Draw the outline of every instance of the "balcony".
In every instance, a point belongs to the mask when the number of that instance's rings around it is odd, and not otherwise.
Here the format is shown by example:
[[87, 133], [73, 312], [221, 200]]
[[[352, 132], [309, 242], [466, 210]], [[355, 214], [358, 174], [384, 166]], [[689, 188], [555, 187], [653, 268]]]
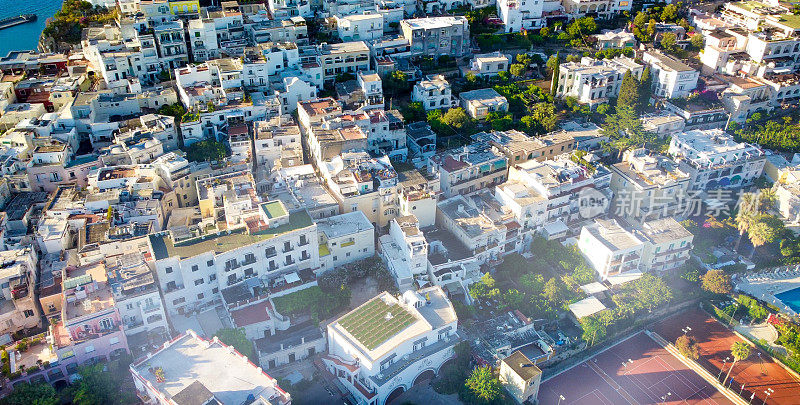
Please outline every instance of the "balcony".
[[165, 293], [169, 293], [181, 290], [185, 288], [183, 285], [174, 285], [172, 286], [168, 285], [165, 291]]
[[146, 314], [156, 312], [160, 310], [161, 309], [161, 305], [157, 304], [149, 304], [149, 303], [142, 307], [142, 312]]

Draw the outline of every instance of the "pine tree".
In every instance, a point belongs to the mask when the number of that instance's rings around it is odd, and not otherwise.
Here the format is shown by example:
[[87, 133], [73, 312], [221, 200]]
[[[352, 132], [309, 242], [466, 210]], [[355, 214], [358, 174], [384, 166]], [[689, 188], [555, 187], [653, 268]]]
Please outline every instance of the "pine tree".
[[631, 71], [626, 71], [621, 85], [617, 102], [617, 107], [630, 107], [636, 110], [639, 106], [639, 83], [631, 73]]
[[557, 94], [559, 77], [560, 63], [560, 54], [558, 51], [555, 56], [555, 62], [553, 63], [552, 72], [551, 95], [555, 96]]
[[652, 88], [652, 82], [651, 71], [648, 65], [643, 71], [640, 81], [639, 90], [639, 107], [638, 109], [639, 113], [643, 113], [649, 105], [650, 99], [653, 95]]

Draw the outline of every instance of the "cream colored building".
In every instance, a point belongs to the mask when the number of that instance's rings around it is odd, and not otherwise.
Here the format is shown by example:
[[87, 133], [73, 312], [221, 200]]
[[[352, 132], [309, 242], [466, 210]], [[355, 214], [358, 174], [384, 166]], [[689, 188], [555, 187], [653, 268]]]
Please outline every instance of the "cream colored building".
[[513, 398], [519, 403], [529, 402], [535, 403], [537, 398], [542, 376], [542, 371], [529, 359], [521, 351], [516, 351], [500, 362], [499, 375], [500, 382]]

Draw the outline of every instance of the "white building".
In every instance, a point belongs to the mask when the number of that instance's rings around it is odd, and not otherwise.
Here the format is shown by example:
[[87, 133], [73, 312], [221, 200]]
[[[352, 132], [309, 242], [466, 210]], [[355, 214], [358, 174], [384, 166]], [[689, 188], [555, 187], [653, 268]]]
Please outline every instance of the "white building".
[[416, 102], [420, 102], [425, 110], [448, 109], [457, 105], [457, 100], [453, 98], [450, 84], [443, 75], [430, 75], [414, 85], [412, 93], [412, 101]]
[[459, 99], [461, 105], [469, 116], [478, 120], [486, 118], [490, 112], [507, 112], [509, 107], [508, 100], [492, 88], [486, 88], [459, 93]]
[[418, 220], [413, 214], [396, 218], [390, 221], [389, 233], [380, 237], [379, 241], [381, 256], [389, 271], [394, 277], [400, 291], [405, 291], [412, 288], [416, 278], [427, 280], [428, 266], [428, 245], [424, 235], [420, 229]]
[[469, 71], [480, 77], [489, 77], [496, 76], [501, 72], [508, 71], [511, 61], [510, 56], [503, 54], [500, 51], [491, 53], [475, 55], [471, 61], [470, 60]]
[[233, 348], [222, 343], [215, 337], [211, 340], [202, 339], [193, 331], [189, 330], [183, 335], [169, 342], [153, 353], [129, 366], [139, 396], [148, 399], [149, 403], [161, 405], [188, 404], [204, 404], [215, 403], [227, 405], [238, 405], [244, 403], [286, 405], [291, 403], [291, 396], [280, 388], [276, 380], [251, 363], [245, 356], [237, 352]]
[[691, 179], [689, 174], [681, 170], [676, 162], [669, 158], [654, 153], [650, 154], [642, 148], [625, 151], [622, 162], [609, 166], [612, 173], [611, 184], [611, 189], [614, 193], [614, 207], [613, 212], [618, 216], [623, 217], [629, 222], [639, 222], [646, 219], [654, 219], [672, 215], [678, 215], [681, 207], [688, 202]]
[[598, 274], [600, 279], [604, 280], [613, 275], [623, 273], [640, 271], [645, 239], [624, 228], [615, 220], [606, 220], [596, 219], [594, 223], [583, 227], [577, 245], [586, 260]]
[[320, 258], [320, 267], [323, 272], [330, 269], [374, 256], [375, 252], [375, 235], [373, 225], [361, 211], [355, 211], [320, 219], [315, 221], [318, 233], [318, 243]]
[[342, 16], [338, 15], [334, 16], [339, 37], [343, 41], [355, 41], [364, 40], [369, 41], [378, 39], [383, 36], [384, 28], [384, 18], [382, 14], [362, 14]]
[[[226, 208], [229, 216], [235, 216], [241, 225], [228, 228], [229, 232], [216, 232], [195, 236], [191, 233], [180, 239], [174, 231], [150, 235], [150, 243], [154, 253], [157, 275], [167, 310], [170, 315], [180, 314], [214, 305], [220, 298], [220, 290], [237, 284], [254, 277], [260, 278], [266, 289], [284, 294], [292, 291], [284, 287], [298, 281], [297, 289], [304, 288], [310, 282], [315, 282], [315, 273], [319, 268], [319, 250], [317, 244], [317, 228], [306, 211], [288, 212], [280, 201], [271, 201], [259, 204], [253, 209], [245, 210], [234, 205], [243, 202], [232, 200]], [[298, 277], [310, 271], [307, 278]]]
[[[612, 176], [610, 171], [604, 166], [598, 164], [592, 169], [582, 164], [578, 164], [565, 155], [555, 159], [539, 162], [532, 160], [512, 166], [509, 170], [508, 181], [497, 186], [494, 192], [495, 199], [510, 209], [520, 226], [520, 237], [528, 243], [535, 232], [549, 239], [559, 239], [567, 236], [571, 229], [577, 229], [580, 223], [606, 214], [611, 200], [612, 193], [609, 187]], [[591, 209], [585, 209], [585, 203], [590, 203]]]
[[329, 353], [321, 358], [325, 366], [355, 398], [358, 404], [383, 405], [412, 386], [417, 379], [428, 378], [438, 374], [440, 367], [454, 355], [453, 347], [459, 339], [457, 331], [457, 317], [452, 305], [440, 287], [431, 287], [416, 291], [407, 291], [398, 298], [384, 292], [328, 325], [328, 339]]
[[646, 51], [643, 55], [643, 61], [651, 67], [652, 86], [655, 95], [669, 99], [686, 97], [697, 87], [697, 83], [699, 76], [699, 72], [680, 61], [668, 55], [663, 54], [657, 51]]
[[602, 50], [607, 49], [612, 49], [633, 48], [636, 44], [636, 40], [634, 34], [623, 29], [619, 29], [615, 30], [604, 30], [599, 34], [592, 35], [596, 41], [595, 47]]
[[558, 86], [556, 97], [574, 97], [578, 103], [593, 106], [608, 102], [610, 98], [614, 98], [618, 96], [625, 73], [629, 71], [637, 79], [641, 78], [644, 67], [630, 58], [624, 56], [620, 56], [613, 59], [598, 60], [584, 56], [580, 62], [567, 62], [560, 64], [559, 71]]
[[512, 0], [496, 0], [499, 19], [502, 19], [504, 26], [506, 32], [520, 32], [524, 29], [536, 29], [544, 27], [547, 23], [546, 15], [551, 14], [556, 15], [563, 12], [561, 1], [551, 1], [536, 0], [532, 1]]
[[680, 164], [679, 168], [691, 176], [690, 189], [736, 188], [745, 186], [750, 184], [763, 173], [766, 160], [765, 154], [758, 146], [745, 143], [736, 142], [732, 136], [719, 129], [692, 130], [674, 135], [671, 140], [668, 152]]

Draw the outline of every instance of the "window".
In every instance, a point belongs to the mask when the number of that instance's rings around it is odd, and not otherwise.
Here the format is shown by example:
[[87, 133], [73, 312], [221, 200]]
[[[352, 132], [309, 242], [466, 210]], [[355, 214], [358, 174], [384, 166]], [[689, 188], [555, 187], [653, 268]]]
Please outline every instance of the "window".
[[89, 345], [85, 347], [85, 353], [90, 353], [94, 351], [95, 351], [95, 349], [93, 345]]
[[204, 284], [204, 279], [200, 278], [202, 279], [197, 279], [194, 281], [194, 285], [197, 286], [203, 284]]
[[212, 289], [212, 293], [215, 294], [217, 294], [219, 291], [220, 290], [216, 287]]
[[172, 267], [166, 267], [165, 269], [165, 273], [168, 274], [172, 273], [173, 271]]
[[276, 256], [277, 252], [275, 247], [270, 247], [266, 249], [266, 257], [272, 257]]
[[119, 343], [119, 338], [117, 337], [113, 337], [109, 339], [109, 343], [110, 345], [114, 345]]
[[207, 266], [209, 267], [213, 267], [214, 263], [214, 261], [213, 260], [209, 260], [208, 262], [207, 260]]
[[199, 267], [197, 265], [193, 265], [191, 269], [192, 269], [192, 272], [195, 272], [199, 270]]
[[178, 305], [184, 303], [186, 301], [185, 297], [180, 297], [180, 298], [173, 300], [173, 305]]
[[34, 311], [32, 310], [24, 310], [24, 316], [27, 318], [34, 316]]
[[215, 281], [217, 278], [216, 274], [211, 274], [209, 277], [209, 282]]
[[198, 300], [202, 300], [204, 298], [204, 294], [203, 293], [199, 293], [198, 295], [197, 293], [197, 298]]

